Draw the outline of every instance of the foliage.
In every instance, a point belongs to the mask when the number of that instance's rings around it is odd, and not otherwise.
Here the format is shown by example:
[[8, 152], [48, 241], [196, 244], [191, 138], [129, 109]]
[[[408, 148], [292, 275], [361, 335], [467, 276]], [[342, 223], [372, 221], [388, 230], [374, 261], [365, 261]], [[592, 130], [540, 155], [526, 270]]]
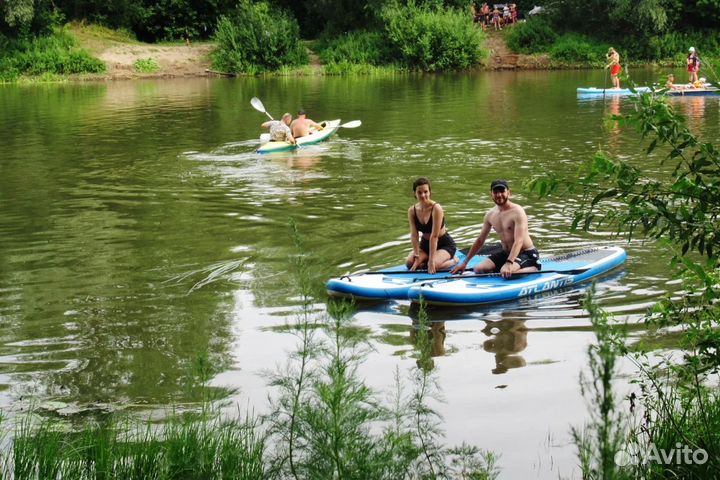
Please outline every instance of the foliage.
[[389, 63], [393, 60], [390, 47], [381, 32], [363, 32], [357, 31], [345, 34], [335, 38], [324, 37], [318, 46], [320, 59], [325, 64], [339, 64], [343, 63], [354, 64], [382, 65]]
[[[650, 366], [645, 359], [639, 365], [643, 374], [638, 382], [641, 392], [637, 400], [642, 408], [642, 416], [631, 436], [628, 450], [635, 450], [645, 457], [634, 459], [631, 465], [634, 478], [662, 479], [671, 476], [675, 478], [700, 479], [713, 478], [720, 469], [720, 436], [716, 435], [720, 427], [720, 396], [716, 390], [707, 388], [697, 383], [689, 387], [675, 385], [673, 379], [660, 368]], [[688, 461], [675, 462], [669, 467], [648, 457], [655, 451], [671, 452], [679, 450], [678, 445], [694, 452], [698, 452], [697, 461]], [[703, 463], [702, 451], [707, 455]], [[663, 362], [663, 367], [672, 364]]]
[[5, 35], [13, 40], [27, 38], [37, 35], [48, 35], [52, 33], [53, 27], [61, 24], [63, 18], [62, 14], [54, 9], [51, 0], [3, 0], [0, 4], [0, 36]]
[[120, 0], [111, 2], [96, 0], [54, 0], [56, 6], [71, 20], [86, 20], [115, 28], [125, 28], [131, 30], [140, 40], [152, 42], [177, 39], [205, 39], [210, 37], [213, 33], [219, 17], [232, 11], [236, 3], [231, 0], [212, 0], [208, 1], [188, 0]]
[[559, 0], [552, 3], [549, 9], [553, 24], [564, 30], [584, 33], [607, 38], [611, 38], [639, 31], [642, 35], [653, 34], [665, 31], [668, 26], [666, 9], [663, 0], [590, 0], [583, 2], [579, 2], [572, 0]]
[[508, 31], [505, 37], [507, 46], [514, 52], [529, 54], [545, 51], [556, 41], [557, 35], [552, 27], [544, 17], [540, 16], [533, 16], [525, 22], [518, 24]]
[[683, 32], [672, 32], [659, 36], [655, 36], [648, 38], [647, 44], [637, 53], [648, 58], [675, 58], [678, 64], [684, 67], [689, 46], [694, 46], [701, 58], [714, 57], [720, 56], [720, 38], [713, 33], [700, 31], [687, 31]]
[[580, 63], [596, 65], [596, 66], [605, 65], [608, 48], [606, 44], [599, 43], [585, 36], [577, 34], [564, 34], [558, 40], [550, 49], [550, 57], [556, 60], [569, 63]]
[[224, 71], [252, 73], [268, 70], [276, 70], [285, 65], [299, 65], [307, 62], [307, 53], [299, 43], [299, 34], [297, 22], [285, 13], [271, 8], [270, 4], [263, 2], [253, 4], [250, 0], [241, 0], [233, 14], [221, 18], [218, 23], [215, 39], [218, 45], [212, 56], [214, 68]]
[[658, 303], [645, 321], [658, 330], [670, 329], [680, 332], [682, 362], [666, 360], [658, 364], [657, 360], [638, 362], [643, 375], [638, 382], [642, 390], [641, 403], [647, 414], [634, 434], [634, 442], [644, 448], [654, 444], [656, 448], [675, 449], [677, 445], [706, 448], [710, 460], [709, 465], [665, 464], [662, 469], [642, 464], [636, 467], [649, 478], [706, 478], [718, 469], [718, 392], [705, 386], [711, 376], [715, 385], [720, 367], [720, 306], [720, 265], [717, 260], [720, 244], [720, 187], [716, 180], [720, 174], [720, 154], [712, 143], [702, 142], [689, 131], [684, 121], [662, 95], [652, 92], [632, 99], [634, 108], [630, 113], [611, 117], [622, 126], [634, 128], [649, 144], [646, 150], [649, 162], [659, 160], [673, 167], [670, 175], [657, 178], [624, 160], [611, 158], [599, 151], [582, 170], [579, 179], [560, 179], [553, 177], [533, 180], [531, 187], [542, 193], [568, 191], [583, 194], [582, 207], [575, 212], [573, 227], [587, 229], [595, 225], [609, 226], [630, 238], [639, 235], [661, 242], [674, 253], [672, 265], [677, 268], [683, 283], [683, 299], [679, 301], [668, 298]]
[[141, 73], [153, 73], [159, 70], [159, 65], [155, 60], [151, 58], [145, 59], [139, 59], [135, 61], [134, 66], [135, 70]]
[[475, 28], [468, 13], [456, 10], [445, 11], [417, 5], [411, 1], [407, 6], [394, 5], [386, 8], [382, 11], [387, 36], [402, 61], [413, 67], [426, 71], [443, 71], [469, 68], [479, 63], [483, 55], [481, 47], [483, 35], [480, 29]]
[[624, 354], [624, 332], [610, 324], [608, 314], [594, 303], [595, 285], [586, 296], [583, 306], [589, 313], [596, 335], [597, 343], [589, 346], [587, 350], [590, 370], [590, 378], [581, 374], [580, 383], [583, 395], [588, 401], [590, 408], [590, 419], [583, 429], [572, 427], [572, 434], [578, 449], [578, 454], [584, 479], [611, 479], [632, 478], [620, 469], [615, 461], [616, 456], [623, 446], [626, 421], [624, 413], [619, 412], [613, 385], [613, 381], [617, 373], [617, 360]]
[[92, 73], [99, 73], [105, 71], [105, 66], [103, 62], [89, 55], [86, 51], [78, 49], [73, 38], [62, 30], [59, 30], [51, 36], [6, 41], [3, 48], [0, 52], [0, 78], [4, 81], [11, 81], [22, 75], [40, 75], [44, 73], [65, 74]]

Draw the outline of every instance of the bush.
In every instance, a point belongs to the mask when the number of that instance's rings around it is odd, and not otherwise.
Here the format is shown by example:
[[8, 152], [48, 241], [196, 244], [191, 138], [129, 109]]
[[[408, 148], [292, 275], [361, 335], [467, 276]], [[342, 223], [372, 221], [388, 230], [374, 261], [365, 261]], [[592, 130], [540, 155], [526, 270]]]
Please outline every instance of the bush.
[[510, 30], [505, 37], [507, 45], [513, 52], [528, 54], [546, 51], [557, 39], [557, 35], [549, 23], [545, 20], [537, 16], [531, 17], [527, 22], [520, 23]]
[[452, 9], [444, 11], [430, 7], [419, 7], [412, 1], [405, 7], [395, 5], [385, 8], [382, 13], [387, 36], [400, 59], [412, 67], [418, 67], [425, 71], [437, 71], [463, 69], [471, 67], [479, 63], [484, 54], [481, 45], [483, 38], [483, 32], [474, 26], [470, 17], [466, 12]]
[[392, 49], [387, 40], [381, 32], [351, 32], [334, 39], [323, 38], [318, 46], [320, 59], [326, 64], [358, 64], [381, 65], [393, 62]]
[[4, 81], [16, 80], [19, 75], [42, 75], [46, 73], [59, 74], [98, 73], [105, 71], [105, 64], [85, 51], [77, 48], [75, 39], [60, 29], [50, 36], [42, 37], [30, 37], [23, 39], [3, 41], [4, 47], [0, 52], [0, 78]]
[[609, 45], [602, 43], [598, 43], [585, 36], [574, 34], [565, 34], [550, 48], [550, 57], [563, 62], [604, 65]]
[[159, 65], [155, 60], [151, 58], [145, 59], [139, 59], [134, 62], [134, 66], [135, 70], [141, 73], [153, 73], [159, 70]]
[[307, 64], [308, 58], [305, 49], [299, 45], [299, 28], [296, 20], [282, 10], [272, 9], [265, 1], [253, 5], [249, 0], [240, 0], [234, 15], [219, 18], [215, 38], [218, 46], [212, 55], [213, 65], [216, 69], [228, 72], [254, 73], [266, 70], [276, 70], [284, 66]]
[[700, 32], [672, 32], [662, 35], [649, 37], [642, 52], [637, 52], [649, 59], [676, 59], [685, 65], [684, 61], [687, 55], [689, 46], [695, 46], [699, 51], [701, 56], [717, 56], [720, 52], [720, 42], [715, 34], [711, 34]]

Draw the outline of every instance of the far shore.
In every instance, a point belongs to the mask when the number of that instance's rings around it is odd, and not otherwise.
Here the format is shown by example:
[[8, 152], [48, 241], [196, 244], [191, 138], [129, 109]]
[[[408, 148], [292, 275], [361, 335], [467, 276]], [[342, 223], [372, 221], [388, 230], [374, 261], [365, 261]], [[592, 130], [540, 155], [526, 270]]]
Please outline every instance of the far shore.
[[[115, 32], [81, 24], [72, 24], [68, 27], [78, 41], [79, 46], [104, 62], [106, 66], [106, 72], [99, 74], [87, 74], [63, 76], [56, 76], [49, 80], [70, 81], [111, 81], [141, 79], [186, 78], [241, 76], [233, 73], [219, 72], [213, 69], [210, 56], [216, 45], [212, 42], [181, 42], [170, 44], [148, 44], [139, 42], [121, 35], [112, 36]], [[513, 53], [506, 46], [503, 35], [490, 31], [483, 45], [489, 53], [483, 64], [469, 71], [527, 70], [582, 69], [602, 68], [597, 65], [581, 64], [574, 65], [562, 64], [554, 61], [546, 54], [526, 55]], [[325, 74], [317, 55], [308, 49], [311, 60], [309, 65], [286, 70], [281, 74], [303, 76]], [[150, 72], [143, 72], [136, 69], [137, 61], [153, 60], [157, 68]], [[23, 77], [20, 82], [49, 81], [47, 77]], [[274, 72], [268, 75], [279, 75]]]

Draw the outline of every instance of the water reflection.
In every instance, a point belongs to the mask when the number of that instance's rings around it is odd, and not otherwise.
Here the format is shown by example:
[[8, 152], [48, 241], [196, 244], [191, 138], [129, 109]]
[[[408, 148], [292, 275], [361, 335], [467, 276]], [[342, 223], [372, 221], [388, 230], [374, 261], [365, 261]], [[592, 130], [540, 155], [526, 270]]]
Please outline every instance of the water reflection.
[[483, 344], [484, 351], [494, 354], [495, 360], [495, 368], [491, 369], [493, 374], [501, 374], [506, 373], [509, 369], [520, 368], [526, 366], [526, 360], [519, 353], [526, 349], [528, 344], [527, 337], [527, 329], [525, 325], [525, 320], [519, 320], [515, 318], [511, 318], [498, 321], [487, 321], [482, 332], [489, 337]]

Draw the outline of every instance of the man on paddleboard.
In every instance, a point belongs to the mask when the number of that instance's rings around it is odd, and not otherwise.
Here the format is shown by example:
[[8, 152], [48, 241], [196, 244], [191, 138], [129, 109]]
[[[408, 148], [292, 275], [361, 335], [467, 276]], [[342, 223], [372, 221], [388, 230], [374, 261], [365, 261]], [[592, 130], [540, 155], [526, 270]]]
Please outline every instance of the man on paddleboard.
[[504, 278], [508, 278], [514, 274], [539, 271], [541, 267], [539, 263], [539, 254], [533, 243], [528, 230], [528, 221], [527, 216], [523, 208], [509, 200], [511, 194], [508, 182], [504, 180], [494, 180], [491, 184], [491, 197], [496, 205], [485, 216], [481, 232], [468, 253], [464, 261], [452, 270], [452, 274], [463, 272], [471, 258], [481, 250], [492, 228], [496, 231], [503, 247], [502, 251], [491, 255], [478, 264], [474, 269], [474, 273], [482, 273], [499, 272]]
[[280, 120], [273, 120], [262, 123], [261, 128], [270, 128], [270, 137], [271, 141], [286, 141], [292, 144], [296, 144], [295, 139], [290, 129], [292, 117], [291, 113], [284, 113]]
[[292, 122], [291, 127], [292, 133], [295, 138], [303, 137], [309, 134], [311, 128], [315, 128], [315, 130], [321, 130], [324, 128], [319, 124], [310, 119], [306, 118], [306, 112], [302, 109], [298, 111], [297, 118]]

